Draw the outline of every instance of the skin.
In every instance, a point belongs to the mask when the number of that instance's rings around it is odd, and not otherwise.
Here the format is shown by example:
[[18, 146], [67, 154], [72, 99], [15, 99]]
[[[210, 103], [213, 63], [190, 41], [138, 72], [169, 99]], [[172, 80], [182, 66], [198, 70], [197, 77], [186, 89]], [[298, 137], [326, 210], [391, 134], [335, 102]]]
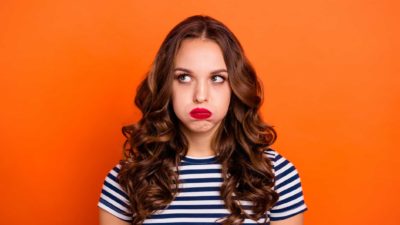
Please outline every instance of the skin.
[[272, 221], [271, 220], [270, 225], [303, 225], [304, 223], [304, 213], [300, 213], [296, 215], [286, 219], [278, 221]]
[[100, 208], [99, 209], [99, 225], [130, 225], [130, 223], [128, 222], [126, 222], [120, 219], [108, 212]]
[[[213, 136], [224, 118], [228, 110], [231, 94], [231, 89], [229, 85], [227, 69], [222, 52], [218, 44], [211, 40], [198, 38], [196, 39], [187, 39], [183, 41], [175, 59], [174, 76], [174, 80], [172, 86], [172, 102], [174, 111], [180, 121], [180, 128], [189, 141], [189, 147], [187, 155], [200, 157], [203, 156], [215, 155], [210, 144]], [[99, 215], [100, 225], [128, 225], [130, 224], [101, 209], [99, 209]], [[303, 212], [287, 219], [278, 221], [271, 221], [270, 225], [303, 225]], [[190, 116], [190, 111], [196, 107], [205, 108], [212, 112], [212, 116], [206, 119], [196, 119]]]
[[[195, 39], [187, 39], [183, 41], [175, 59], [174, 80], [172, 86], [172, 102], [174, 111], [180, 121], [180, 128], [187, 138], [189, 142], [188, 156], [203, 156], [214, 155], [214, 151], [212, 150], [210, 145], [212, 137], [227, 113], [231, 95], [231, 89], [228, 80], [227, 68], [219, 45], [208, 39], [203, 39], [197, 38]], [[212, 113], [211, 117], [204, 119], [196, 119], [190, 116], [191, 110], [198, 107], [208, 109]]]

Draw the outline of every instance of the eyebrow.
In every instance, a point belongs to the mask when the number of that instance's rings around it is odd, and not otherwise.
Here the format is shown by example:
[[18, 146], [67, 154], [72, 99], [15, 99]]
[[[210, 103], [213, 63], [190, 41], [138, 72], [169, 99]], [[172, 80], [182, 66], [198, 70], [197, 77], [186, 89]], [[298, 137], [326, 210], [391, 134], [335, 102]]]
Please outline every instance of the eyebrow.
[[[174, 71], [177, 71], [178, 70], [190, 73], [192, 73], [192, 72], [191, 70], [179, 67], [175, 68]], [[227, 74], [227, 70], [225, 69], [220, 69], [210, 72], [214, 74], [215, 73], [226, 72]]]

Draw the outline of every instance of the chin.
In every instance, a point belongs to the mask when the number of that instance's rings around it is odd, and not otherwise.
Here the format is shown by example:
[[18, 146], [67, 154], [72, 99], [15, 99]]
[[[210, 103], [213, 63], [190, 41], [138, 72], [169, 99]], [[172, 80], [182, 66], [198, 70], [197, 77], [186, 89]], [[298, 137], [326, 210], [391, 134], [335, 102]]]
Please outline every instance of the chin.
[[197, 133], [204, 133], [212, 131], [215, 129], [215, 125], [208, 122], [204, 123], [204, 121], [200, 121], [202, 122], [197, 124], [192, 124], [186, 127], [190, 132]]

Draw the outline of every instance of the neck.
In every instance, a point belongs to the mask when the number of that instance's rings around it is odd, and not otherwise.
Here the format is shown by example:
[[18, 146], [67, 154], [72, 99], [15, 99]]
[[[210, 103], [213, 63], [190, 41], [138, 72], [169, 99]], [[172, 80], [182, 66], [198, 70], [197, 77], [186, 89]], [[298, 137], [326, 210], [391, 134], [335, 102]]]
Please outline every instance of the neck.
[[212, 149], [211, 144], [213, 136], [217, 128], [208, 132], [200, 133], [198, 133], [192, 132], [182, 127], [180, 128], [187, 139], [189, 143], [187, 155], [190, 156], [199, 157], [215, 155], [215, 151]]

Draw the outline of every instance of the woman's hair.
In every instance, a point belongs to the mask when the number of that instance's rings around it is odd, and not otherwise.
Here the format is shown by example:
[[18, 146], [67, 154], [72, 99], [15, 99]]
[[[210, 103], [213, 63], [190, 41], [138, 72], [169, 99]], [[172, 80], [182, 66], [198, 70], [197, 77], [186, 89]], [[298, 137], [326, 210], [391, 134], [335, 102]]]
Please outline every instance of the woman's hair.
[[[129, 198], [133, 215], [133, 224], [140, 224], [153, 213], [168, 206], [177, 194], [179, 182], [178, 178], [179, 172], [178, 168], [181, 158], [186, 155], [188, 148], [188, 141], [179, 128], [179, 121], [173, 110], [171, 102], [171, 91], [175, 56], [184, 40], [198, 38], [213, 40], [219, 45], [223, 53], [229, 76], [228, 80], [232, 91], [228, 112], [212, 140], [212, 147], [216, 154], [217, 160], [221, 163], [223, 180], [221, 188], [221, 196], [230, 215], [223, 219], [222, 224], [241, 224], [245, 218], [256, 220], [266, 217], [266, 212], [274, 205], [278, 198], [277, 193], [272, 189], [274, 184], [274, 174], [272, 170], [272, 164], [265, 153], [268, 148], [276, 139], [276, 131], [261, 120], [259, 110], [262, 103], [263, 92], [255, 71], [246, 57], [243, 48], [233, 33], [222, 23], [208, 16], [196, 15], [183, 20], [170, 31], [163, 42], [147, 75], [138, 87], [135, 103], [142, 113], [142, 117], [136, 124], [122, 127], [122, 132], [127, 139], [124, 144], [124, 158], [121, 162], [122, 166], [118, 176], [119, 182], [126, 192]], [[245, 212], [244, 208], [238, 200], [244, 200], [253, 202], [252, 213]]]

